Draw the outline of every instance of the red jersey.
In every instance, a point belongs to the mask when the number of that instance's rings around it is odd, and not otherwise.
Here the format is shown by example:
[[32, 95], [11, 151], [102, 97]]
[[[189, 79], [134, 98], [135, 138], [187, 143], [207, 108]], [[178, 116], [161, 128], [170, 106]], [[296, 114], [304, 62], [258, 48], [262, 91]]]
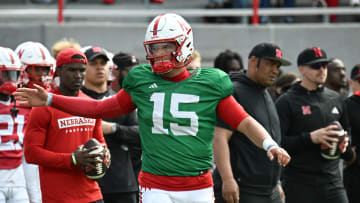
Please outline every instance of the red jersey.
[[[91, 138], [96, 138], [100, 143], [105, 143], [101, 127], [101, 119], [93, 119], [75, 116], [50, 107], [33, 108], [31, 112], [24, 142], [25, 155], [26, 159], [29, 163], [34, 163], [39, 165], [40, 181], [43, 202], [65, 202], [69, 203], [74, 202], [90, 202], [102, 199], [102, 195], [97, 182], [87, 178], [80, 167], [71, 165], [71, 153], [75, 151], [78, 146], [86, 143]], [[79, 91], [78, 97], [88, 97], [80, 91]], [[61, 94], [57, 89], [52, 91], [56, 94]]]
[[7, 101], [1, 101], [0, 104], [0, 169], [13, 169], [18, 167], [22, 162], [22, 158], [23, 152], [22, 147], [22, 143], [24, 135], [24, 131], [25, 125], [31, 110], [31, 107], [23, 107], [17, 106], [16, 108], [19, 110], [16, 117], [11, 114], [10, 109], [14, 107], [14, 103]]

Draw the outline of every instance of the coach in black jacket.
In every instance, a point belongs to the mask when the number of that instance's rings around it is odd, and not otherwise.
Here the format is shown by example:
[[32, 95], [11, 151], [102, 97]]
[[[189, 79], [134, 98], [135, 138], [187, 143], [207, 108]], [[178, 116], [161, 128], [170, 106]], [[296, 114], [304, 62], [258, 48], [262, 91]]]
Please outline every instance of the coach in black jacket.
[[345, 100], [345, 104], [348, 111], [349, 123], [351, 128], [352, 142], [352, 146], [354, 154], [353, 160], [348, 163], [344, 171], [344, 183], [348, 197], [350, 203], [360, 203], [360, 194], [359, 190], [360, 186], [360, 64], [356, 64], [351, 71], [351, 76], [350, 85], [353, 91], [353, 95], [349, 97]]
[[[327, 74], [327, 64], [328, 60], [325, 51], [320, 48], [313, 47], [308, 48], [301, 52], [298, 58], [298, 62], [299, 70], [302, 76], [302, 81], [295, 84], [283, 95], [276, 102], [282, 130], [282, 146], [289, 152], [292, 157], [291, 163], [285, 168], [283, 176], [284, 189], [287, 203], [302, 203], [306, 202], [327, 203], [348, 203], [339, 168], [339, 159], [326, 159], [321, 156], [320, 143], [331, 147], [330, 142], [338, 140], [329, 136], [339, 136], [339, 133], [335, 131], [338, 127], [334, 125], [328, 125], [333, 121], [339, 121], [345, 129], [348, 126], [346, 114], [341, 100], [337, 93], [324, 87]], [[347, 145], [347, 138], [344, 143], [338, 146], [343, 154]]]
[[[214, 172], [214, 186], [216, 201], [217, 203], [228, 202], [237, 202], [240, 196], [240, 202], [273, 203], [282, 203], [279, 188], [280, 167], [276, 161], [271, 161], [267, 158], [266, 151], [253, 144], [247, 137], [240, 133], [236, 132], [222, 121], [218, 118], [213, 144], [216, 165], [217, 167]], [[273, 44], [267, 43], [263, 43], [254, 47], [249, 56], [248, 70], [246, 75], [239, 72], [231, 74], [231, 78], [234, 86], [234, 96], [236, 99], [252, 117], [262, 124], [276, 142], [280, 144], [281, 136], [280, 125], [274, 102], [265, 88], [273, 84], [279, 72], [280, 65], [291, 65], [287, 60], [282, 59], [282, 53], [279, 47]]]

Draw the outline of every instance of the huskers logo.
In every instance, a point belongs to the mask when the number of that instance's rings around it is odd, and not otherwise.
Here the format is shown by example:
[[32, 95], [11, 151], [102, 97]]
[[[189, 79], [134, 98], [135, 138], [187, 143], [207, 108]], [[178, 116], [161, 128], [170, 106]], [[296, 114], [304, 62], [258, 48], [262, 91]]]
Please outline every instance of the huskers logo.
[[301, 106], [303, 115], [311, 115], [311, 113], [310, 106]]
[[67, 117], [69, 118], [58, 119], [58, 123], [59, 129], [67, 128], [71, 127], [84, 126], [95, 126], [96, 119], [85, 118], [81, 117]]

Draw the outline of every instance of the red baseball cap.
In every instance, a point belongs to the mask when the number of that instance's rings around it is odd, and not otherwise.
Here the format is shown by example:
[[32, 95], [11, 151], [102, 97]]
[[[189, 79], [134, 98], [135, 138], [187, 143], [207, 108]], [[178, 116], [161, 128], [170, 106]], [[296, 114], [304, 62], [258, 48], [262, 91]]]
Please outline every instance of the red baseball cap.
[[80, 50], [73, 48], [67, 48], [63, 50], [57, 55], [56, 62], [56, 66], [59, 67], [66, 64], [73, 63], [79, 63], [88, 64], [87, 59], [84, 53], [83, 54]]

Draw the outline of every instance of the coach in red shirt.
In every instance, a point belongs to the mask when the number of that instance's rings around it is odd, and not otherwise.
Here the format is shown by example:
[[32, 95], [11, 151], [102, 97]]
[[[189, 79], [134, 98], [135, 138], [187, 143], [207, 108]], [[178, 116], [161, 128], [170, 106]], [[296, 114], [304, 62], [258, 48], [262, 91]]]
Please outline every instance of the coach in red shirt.
[[[96, 162], [93, 155], [88, 154], [88, 150], [81, 150], [80, 146], [84, 144], [91, 138], [96, 138], [100, 143], [105, 143], [102, 132], [100, 119], [93, 119], [80, 117], [69, 114], [48, 106], [35, 108], [31, 112], [29, 122], [24, 141], [26, 160], [31, 163], [39, 164], [40, 180], [43, 202], [65, 202], [69, 203], [90, 202], [102, 202], [102, 195], [97, 182], [86, 177], [80, 166], [94, 166]], [[86, 56], [81, 52], [71, 47], [60, 52], [57, 57], [56, 68], [56, 72], [60, 79], [60, 84], [58, 88], [52, 90], [53, 93], [69, 96], [80, 97], [88, 97], [80, 91], [83, 82], [87, 61]]]

